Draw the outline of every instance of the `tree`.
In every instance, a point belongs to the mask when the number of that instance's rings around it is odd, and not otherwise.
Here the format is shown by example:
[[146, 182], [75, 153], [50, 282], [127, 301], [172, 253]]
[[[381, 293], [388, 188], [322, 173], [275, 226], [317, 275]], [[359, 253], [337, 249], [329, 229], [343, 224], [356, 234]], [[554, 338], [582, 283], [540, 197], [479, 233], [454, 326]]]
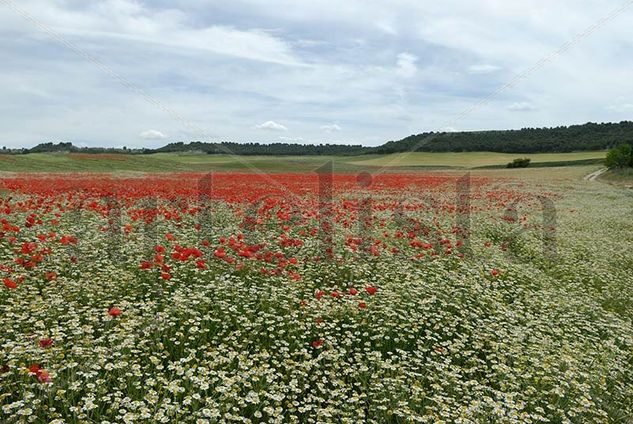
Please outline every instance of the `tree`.
[[618, 168], [620, 169], [629, 166], [633, 166], [633, 157], [631, 145], [627, 144], [621, 144], [609, 150], [606, 157], [605, 164], [608, 168]]

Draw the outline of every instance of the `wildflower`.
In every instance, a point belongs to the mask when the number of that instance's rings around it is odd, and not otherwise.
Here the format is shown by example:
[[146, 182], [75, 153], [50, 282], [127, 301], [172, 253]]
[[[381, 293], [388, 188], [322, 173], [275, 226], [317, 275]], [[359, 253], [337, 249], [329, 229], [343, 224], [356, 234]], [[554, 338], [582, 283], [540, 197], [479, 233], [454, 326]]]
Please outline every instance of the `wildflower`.
[[53, 340], [54, 339], [50, 338], [39, 339], [39, 346], [42, 348], [47, 348], [53, 345]]
[[141, 269], [148, 269], [152, 268], [153, 264], [151, 262], [147, 261], [142, 261], [139, 267]]
[[376, 294], [378, 288], [371, 286], [365, 288], [366, 293], [370, 294], [368, 295], [372, 295]]
[[16, 282], [8, 278], [4, 278], [3, 281], [4, 285], [9, 289], [16, 289], [18, 286]]
[[317, 349], [323, 346], [324, 342], [324, 340], [322, 339], [313, 340], [311, 344], [313, 348]]
[[120, 309], [117, 307], [112, 307], [108, 310], [108, 314], [113, 317], [117, 317], [121, 315], [122, 313], [121, 309]]

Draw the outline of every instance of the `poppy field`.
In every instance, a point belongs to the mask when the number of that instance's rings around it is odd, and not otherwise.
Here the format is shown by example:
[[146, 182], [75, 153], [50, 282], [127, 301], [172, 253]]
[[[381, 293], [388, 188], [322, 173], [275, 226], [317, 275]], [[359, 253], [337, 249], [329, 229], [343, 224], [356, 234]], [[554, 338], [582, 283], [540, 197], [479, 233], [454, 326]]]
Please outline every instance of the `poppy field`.
[[170, 173], [129, 177], [106, 174], [15, 174], [0, 178], [0, 423], [214, 423], [218, 422], [323, 423], [629, 423], [633, 418], [633, 232], [631, 193], [605, 184], [567, 179], [523, 182], [515, 178], [429, 173], [342, 174], [314, 173], [261, 174], [228, 172], [208, 174]]

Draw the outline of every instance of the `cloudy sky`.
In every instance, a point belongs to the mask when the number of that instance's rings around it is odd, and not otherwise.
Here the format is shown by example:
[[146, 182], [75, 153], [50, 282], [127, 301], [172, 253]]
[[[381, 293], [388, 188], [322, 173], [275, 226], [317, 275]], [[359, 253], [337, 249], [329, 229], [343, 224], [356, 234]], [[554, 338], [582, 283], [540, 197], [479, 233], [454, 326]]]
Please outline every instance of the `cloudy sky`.
[[[0, 0], [0, 146], [31, 146], [43, 141], [72, 141], [78, 145], [157, 146], [170, 141], [206, 140], [328, 142], [374, 145], [422, 131], [500, 129], [633, 119], [633, 6], [620, 12], [562, 53], [538, 67], [539, 62], [623, 4], [626, 0], [477, 0], [394, 0], [390, 1], [268, 0], [157, 0], [147, 1], [125, 0]], [[475, 109], [470, 108], [510, 81], [516, 82]], [[532, 68], [522, 79], [515, 77]]]

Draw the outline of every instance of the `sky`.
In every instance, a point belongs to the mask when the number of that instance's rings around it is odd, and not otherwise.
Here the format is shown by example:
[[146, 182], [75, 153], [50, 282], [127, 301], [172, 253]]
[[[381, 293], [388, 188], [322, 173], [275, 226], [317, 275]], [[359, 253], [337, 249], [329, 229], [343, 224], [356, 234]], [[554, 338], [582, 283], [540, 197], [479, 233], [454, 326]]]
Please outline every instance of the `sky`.
[[[154, 147], [177, 141], [207, 141], [329, 143], [375, 145], [425, 131], [455, 131], [554, 126], [593, 122], [633, 120], [633, 7], [611, 14], [627, 1], [603, 0], [446, 0], [441, 2], [424, 0], [363, 1], [289, 0], [161, 0], [147, 1], [125, 0], [0, 0], [0, 146], [29, 147], [42, 142], [71, 141], [79, 146]], [[554, 53], [571, 40], [574, 44], [558, 54]]]

